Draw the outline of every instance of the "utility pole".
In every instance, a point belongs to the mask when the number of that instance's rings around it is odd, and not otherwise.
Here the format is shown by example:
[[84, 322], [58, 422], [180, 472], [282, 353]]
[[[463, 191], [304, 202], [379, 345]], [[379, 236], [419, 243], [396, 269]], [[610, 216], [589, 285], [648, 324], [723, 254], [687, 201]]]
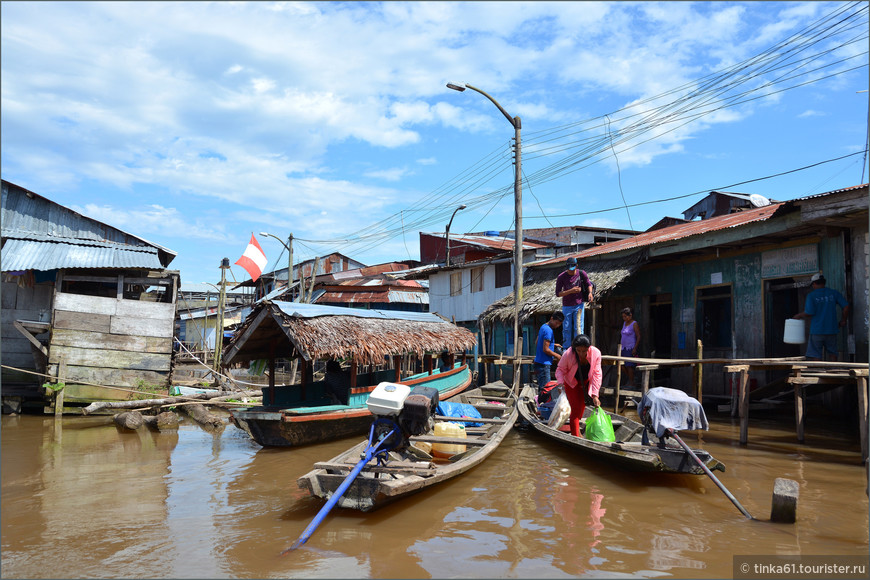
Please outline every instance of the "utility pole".
[[229, 258], [223, 258], [221, 262], [221, 281], [219, 297], [217, 322], [216, 327], [215, 344], [214, 367], [216, 381], [219, 380], [219, 376], [221, 365], [225, 305], [226, 270], [230, 268]]
[[519, 315], [523, 292], [522, 257], [523, 240], [522, 221], [521, 148], [521, 120], [519, 116], [513, 117], [491, 96], [486, 92], [467, 83], [455, 83], [449, 82], [446, 87], [461, 92], [467, 88], [477, 92], [489, 99], [500, 111], [515, 129], [515, 142], [514, 151], [515, 165], [514, 188], [515, 214], [514, 276], [514, 385], [516, 393], [519, 394], [519, 385], [521, 381], [521, 366], [518, 359], [522, 354], [522, 338], [520, 334]]

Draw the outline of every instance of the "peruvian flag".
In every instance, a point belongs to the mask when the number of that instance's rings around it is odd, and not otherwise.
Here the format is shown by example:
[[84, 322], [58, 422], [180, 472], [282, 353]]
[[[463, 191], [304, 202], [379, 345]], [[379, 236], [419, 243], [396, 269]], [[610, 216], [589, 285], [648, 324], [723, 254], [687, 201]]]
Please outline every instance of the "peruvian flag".
[[245, 251], [242, 256], [235, 264], [239, 265], [247, 271], [251, 277], [252, 281], [256, 281], [261, 274], [267, 263], [266, 257], [261, 247], [252, 233], [250, 241]]

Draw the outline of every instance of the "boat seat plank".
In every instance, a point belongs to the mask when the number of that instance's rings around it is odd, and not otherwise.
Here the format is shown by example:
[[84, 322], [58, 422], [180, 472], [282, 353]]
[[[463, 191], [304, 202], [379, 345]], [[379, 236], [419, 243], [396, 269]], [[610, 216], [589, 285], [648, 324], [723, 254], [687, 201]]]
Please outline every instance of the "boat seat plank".
[[[422, 462], [413, 463], [407, 462], [390, 462], [385, 466], [381, 466], [374, 464], [368, 465], [363, 469], [366, 471], [378, 473], [409, 472], [407, 471], [422, 472], [427, 472], [435, 470], [435, 466], [430, 463]], [[318, 462], [314, 464], [314, 469], [331, 469], [352, 470], [357, 464], [324, 462]]]
[[415, 442], [419, 441], [422, 442], [448, 444], [455, 445], [470, 445], [483, 446], [490, 442], [488, 440], [469, 438], [444, 437], [429, 435], [421, 435], [419, 436], [411, 436], [410, 441]]
[[471, 399], [481, 399], [497, 401], [508, 401], [513, 399], [513, 397], [504, 397], [481, 395], [463, 394], [466, 398]]
[[504, 423], [506, 419], [494, 418], [487, 418], [465, 417], [452, 417], [448, 416], [436, 415], [435, 419], [441, 421], [475, 422], [490, 423]]

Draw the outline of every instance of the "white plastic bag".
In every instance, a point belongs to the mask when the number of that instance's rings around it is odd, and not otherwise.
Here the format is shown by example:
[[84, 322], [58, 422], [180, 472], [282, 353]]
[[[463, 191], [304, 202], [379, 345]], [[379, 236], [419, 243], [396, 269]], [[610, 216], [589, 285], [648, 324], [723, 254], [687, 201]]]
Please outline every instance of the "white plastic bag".
[[564, 391], [564, 387], [557, 387], [560, 391], [553, 409], [547, 424], [550, 428], [559, 429], [569, 419], [571, 411], [570, 403], [569, 403]]

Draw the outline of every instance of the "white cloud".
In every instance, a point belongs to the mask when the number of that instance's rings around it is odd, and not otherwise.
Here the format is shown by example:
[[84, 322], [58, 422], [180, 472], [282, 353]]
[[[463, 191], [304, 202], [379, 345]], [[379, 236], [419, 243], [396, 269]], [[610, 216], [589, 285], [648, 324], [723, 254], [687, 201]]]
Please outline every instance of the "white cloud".
[[412, 173], [406, 168], [393, 168], [389, 169], [368, 171], [364, 173], [365, 176], [394, 182]]
[[178, 237], [212, 241], [226, 241], [227, 237], [223, 232], [223, 224], [214, 222], [204, 223], [199, 220], [189, 221], [176, 209], [155, 205], [134, 209], [125, 209], [114, 206], [90, 204], [70, 206], [73, 210], [83, 215], [111, 225], [134, 235], [145, 237], [149, 234], [164, 234], [169, 230]]
[[827, 113], [817, 111], [809, 109], [798, 115], [798, 118], [804, 118], [818, 116], [826, 116]]

